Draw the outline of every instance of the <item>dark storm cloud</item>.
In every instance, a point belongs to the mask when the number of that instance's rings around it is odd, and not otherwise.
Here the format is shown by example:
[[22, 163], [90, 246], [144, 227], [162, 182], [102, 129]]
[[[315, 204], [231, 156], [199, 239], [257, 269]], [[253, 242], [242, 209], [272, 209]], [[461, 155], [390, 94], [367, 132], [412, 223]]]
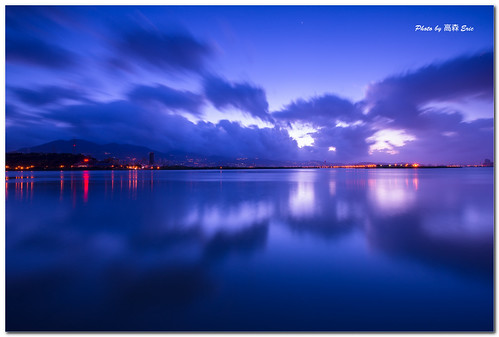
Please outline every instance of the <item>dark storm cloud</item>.
[[84, 104], [68, 106], [58, 109], [50, 110], [41, 116], [55, 124], [63, 123], [64, 127], [60, 127], [61, 131], [68, 132], [84, 139], [93, 139], [97, 141], [106, 141], [109, 139], [119, 140], [117, 139], [125, 140], [132, 143], [141, 139], [147, 140], [156, 136], [155, 132], [157, 129], [154, 125], [160, 125], [162, 120], [160, 113], [141, 108], [143, 107], [133, 104], [123, 100], [106, 103], [100, 103]]
[[422, 106], [429, 103], [438, 102], [458, 102], [468, 98], [493, 100], [493, 51], [476, 55], [459, 57], [442, 63], [429, 65], [412, 72], [402, 75], [389, 77], [382, 81], [369, 86], [364, 103], [369, 108], [369, 116], [379, 115], [394, 119], [394, 124], [413, 128], [425, 125], [418, 125], [422, 120], [418, 117], [422, 111]]
[[35, 90], [24, 88], [17, 87], [9, 89], [16, 95], [18, 99], [27, 104], [35, 106], [40, 106], [60, 102], [64, 100], [82, 101], [86, 101], [88, 100], [85, 95], [74, 88], [70, 89], [56, 86], [45, 86], [39, 88]]
[[21, 38], [16, 38], [6, 37], [6, 61], [9, 63], [19, 63], [59, 70], [70, 68], [76, 64], [76, 55], [65, 49], [50, 43], [34, 38], [25, 37]]
[[[239, 156], [258, 157], [266, 159], [292, 159], [296, 158], [298, 154], [296, 142], [289, 135], [286, 130], [281, 129], [277, 127], [272, 128], [244, 127], [236, 122], [231, 122], [223, 120], [208, 129], [207, 138], [209, 144], [211, 139], [214, 140], [211, 146], [216, 147], [212, 150], [228, 155], [235, 154]], [[230, 149], [230, 152], [225, 149]]]
[[204, 92], [209, 101], [218, 109], [225, 109], [229, 107], [232, 107], [240, 110], [264, 121], [273, 121], [272, 117], [268, 114], [268, 104], [265, 91], [261, 88], [245, 82], [239, 83], [232, 83], [219, 77], [209, 76], [204, 79]]
[[209, 45], [195, 38], [187, 33], [167, 33], [156, 30], [147, 30], [135, 27], [135, 29], [126, 31], [119, 36], [116, 46], [121, 57], [127, 59], [130, 64], [141, 67], [141, 62], [147, 66], [166, 71], [186, 71], [200, 72], [204, 71], [206, 59], [213, 53]]
[[136, 86], [133, 90], [129, 92], [128, 97], [133, 101], [141, 103], [159, 103], [168, 109], [179, 110], [184, 110], [198, 116], [201, 112], [199, 110], [203, 103], [203, 99], [201, 96], [189, 91], [182, 91], [173, 89], [163, 85], [149, 86]]
[[283, 110], [272, 113], [272, 116], [279, 120], [283, 120], [291, 122], [297, 121], [314, 124], [316, 126], [322, 126], [326, 125], [331, 126], [335, 126], [337, 119], [346, 122], [353, 122], [362, 119], [362, 115], [356, 106], [351, 101], [344, 99], [332, 94], [326, 94], [326, 95], [315, 97], [308, 100], [299, 99], [286, 106]]
[[[74, 105], [43, 113], [43, 119], [50, 121], [52, 136], [46, 140], [71, 137], [94, 140], [96, 142], [123, 142], [150, 147], [159, 151], [165, 152], [175, 150], [211, 155], [216, 155], [234, 157], [240, 156], [279, 159], [297, 158], [298, 149], [294, 140], [288, 136], [287, 131], [277, 127], [271, 128], [245, 127], [236, 122], [231, 122], [223, 120], [215, 124], [207, 122], [200, 122], [196, 124], [179, 115], [162, 113], [156, 109], [148, 109], [142, 106], [126, 101], [116, 101], [108, 103]], [[53, 125], [64, 125], [59, 128], [54, 129]]]
[[322, 150], [323, 152], [328, 151], [329, 147], [333, 147], [337, 150], [334, 152], [334, 157], [336, 161], [352, 161], [359, 160], [367, 156], [370, 144], [365, 140], [375, 132], [365, 125], [358, 125], [360, 126], [343, 127], [323, 128], [314, 134], [314, 147]]

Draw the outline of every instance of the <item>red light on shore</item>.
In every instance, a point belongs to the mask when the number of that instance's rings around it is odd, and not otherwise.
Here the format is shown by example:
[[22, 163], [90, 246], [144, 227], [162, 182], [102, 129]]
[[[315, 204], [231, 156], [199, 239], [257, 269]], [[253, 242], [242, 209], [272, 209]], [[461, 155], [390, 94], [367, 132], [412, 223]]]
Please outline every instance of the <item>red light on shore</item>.
[[90, 159], [86, 158], [82, 161], [87, 162], [89, 162], [89, 160]]

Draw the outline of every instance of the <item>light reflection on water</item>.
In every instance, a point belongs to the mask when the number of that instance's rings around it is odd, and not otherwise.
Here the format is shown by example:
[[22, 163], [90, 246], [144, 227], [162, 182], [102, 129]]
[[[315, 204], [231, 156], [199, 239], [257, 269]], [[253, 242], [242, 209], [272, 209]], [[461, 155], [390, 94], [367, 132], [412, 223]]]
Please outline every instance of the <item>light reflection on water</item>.
[[380, 330], [492, 330], [493, 259], [493, 169], [475, 169], [325, 170], [126, 171], [6, 172], [7, 330]]
[[381, 213], [390, 214], [402, 213], [403, 212], [414, 207], [414, 202], [416, 202], [417, 196], [416, 197], [418, 182], [417, 172], [413, 174], [415, 175], [411, 180], [412, 184], [409, 184], [409, 178], [394, 177], [372, 180], [373, 182], [369, 187], [369, 195], [375, 208]]

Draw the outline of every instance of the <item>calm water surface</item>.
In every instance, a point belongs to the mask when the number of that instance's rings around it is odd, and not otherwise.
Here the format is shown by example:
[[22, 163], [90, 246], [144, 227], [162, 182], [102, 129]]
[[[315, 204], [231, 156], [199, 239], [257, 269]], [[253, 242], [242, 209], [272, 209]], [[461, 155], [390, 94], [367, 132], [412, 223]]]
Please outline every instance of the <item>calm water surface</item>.
[[458, 169], [289, 170], [7, 172], [6, 191], [6, 308], [7, 330], [385, 330], [493, 330], [493, 170], [488, 168]]

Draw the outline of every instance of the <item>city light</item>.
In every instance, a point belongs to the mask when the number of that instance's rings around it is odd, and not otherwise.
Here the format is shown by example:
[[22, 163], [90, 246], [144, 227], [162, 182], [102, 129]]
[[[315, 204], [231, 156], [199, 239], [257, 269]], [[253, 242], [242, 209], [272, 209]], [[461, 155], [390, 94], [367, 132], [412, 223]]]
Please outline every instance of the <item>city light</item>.
[[376, 168], [377, 165], [375, 164], [368, 164], [366, 165], [337, 165], [330, 167], [333, 168]]

